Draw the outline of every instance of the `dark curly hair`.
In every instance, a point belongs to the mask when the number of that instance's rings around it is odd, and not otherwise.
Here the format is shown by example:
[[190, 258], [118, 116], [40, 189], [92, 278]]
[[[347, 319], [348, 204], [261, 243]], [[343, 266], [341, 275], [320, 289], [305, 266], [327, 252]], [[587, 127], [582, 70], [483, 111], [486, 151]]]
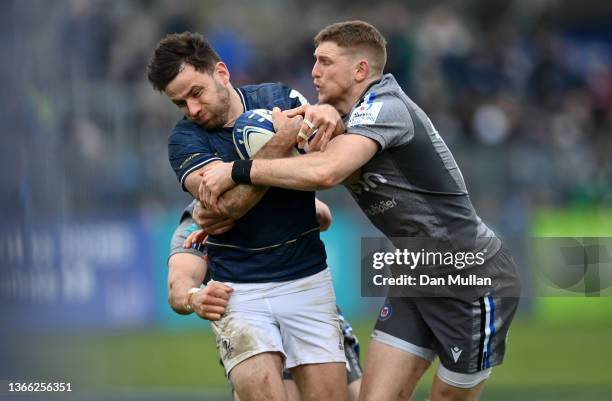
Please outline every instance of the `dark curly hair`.
[[214, 69], [217, 62], [221, 61], [220, 57], [207, 40], [200, 33], [185, 32], [180, 33], [169, 34], [160, 41], [154, 51], [147, 67], [147, 78], [154, 88], [159, 91], [164, 91], [167, 86], [179, 73], [182, 65], [185, 63], [192, 65], [196, 70], [211, 73]]

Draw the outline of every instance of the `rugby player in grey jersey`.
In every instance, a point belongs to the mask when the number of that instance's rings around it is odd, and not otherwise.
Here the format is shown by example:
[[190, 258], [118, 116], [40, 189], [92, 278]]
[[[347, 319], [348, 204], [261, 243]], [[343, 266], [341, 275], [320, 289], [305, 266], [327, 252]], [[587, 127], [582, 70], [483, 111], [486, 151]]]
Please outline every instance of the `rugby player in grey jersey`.
[[[218, 196], [238, 183], [308, 190], [321, 189], [344, 183], [373, 224], [388, 237], [420, 237], [452, 243], [456, 250], [485, 251], [486, 260], [483, 266], [487, 274], [518, 294], [519, 283], [512, 258], [496, 236], [480, 219], [473, 208], [461, 173], [451, 153], [427, 116], [401, 89], [392, 75], [383, 73], [386, 57], [386, 41], [376, 28], [360, 20], [329, 25], [315, 36], [315, 62], [312, 73], [321, 106], [306, 106], [284, 113], [274, 110], [275, 125], [300, 114], [305, 118], [297, 139], [300, 144], [318, 128], [317, 139], [311, 143], [311, 152], [303, 156], [280, 159], [245, 161], [222, 164], [204, 174], [205, 192], [202, 199], [209, 205], [214, 205]], [[430, 400], [476, 400], [480, 394], [493, 366], [501, 364], [505, 350], [505, 338], [518, 304], [518, 296], [505, 297], [497, 294], [498, 286], [474, 290], [471, 298], [463, 296], [438, 298], [388, 297], [372, 336], [361, 391], [361, 400], [402, 400], [411, 398], [417, 383], [437, 355], [441, 361], [431, 391]], [[288, 148], [295, 144], [296, 138], [286, 134], [274, 136], [275, 146], [284, 140]]]

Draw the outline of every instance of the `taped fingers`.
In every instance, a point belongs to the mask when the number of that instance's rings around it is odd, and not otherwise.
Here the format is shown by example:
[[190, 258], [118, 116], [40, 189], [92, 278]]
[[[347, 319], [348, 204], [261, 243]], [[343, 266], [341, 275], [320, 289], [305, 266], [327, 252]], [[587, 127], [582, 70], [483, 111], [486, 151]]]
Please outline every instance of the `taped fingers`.
[[303, 123], [307, 125], [310, 130], [314, 130], [316, 126], [309, 120], [309, 119], [305, 118], [303, 119]]

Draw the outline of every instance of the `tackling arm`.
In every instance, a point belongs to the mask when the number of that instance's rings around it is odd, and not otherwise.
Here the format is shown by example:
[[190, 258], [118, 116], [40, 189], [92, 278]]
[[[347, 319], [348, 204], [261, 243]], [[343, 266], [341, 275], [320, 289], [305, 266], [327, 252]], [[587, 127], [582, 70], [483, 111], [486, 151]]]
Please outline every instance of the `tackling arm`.
[[[198, 193], [198, 197], [205, 206], [219, 211], [235, 220], [241, 217], [256, 204], [267, 191], [267, 187], [261, 187], [249, 185], [237, 185], [229, 178], [222, 189], [216, 191], [214, 197], [208, 183], [209, 176], [215, 172], [219, 172], [218, 168], [231, 169], [232, 163], [221, 163], [217, 162], [208, 164], [202, 174], [204, 179], [200, 181]], [[285, 119], [284, 124], [276, 127], [277, 133], [254, 155], [253, 160], [283, 157], [288, 156], [296, 142], [295, 132], [301, 123], [301, 118]], [[273, 112], [277, 116], [282, 113], [276, 107]]]
[[303, 190], [316, 190], [330, 188], [342, 182], [374, 156], [380, 147], [375, 141], [360, 135], [345, 134], [336, 137], [329, 142], [326, 151], [320, 152], [313, 152], [302, 156], [268, 160], [254, 160], [250, 175], [253, 184]]
[[[268, 186], [248, 185], [238, 185], [220, 195], [217, 202], [217, 205], [221, 213], [235, 220], [240, 218], [259, 202], [268, 189]], [[254, 160], [268, 159], [279, 157], [288, 156], [295, 142], [295, 136], [289, 135], [285, 135], [281, 133], [273, 136], [253, 157]]]

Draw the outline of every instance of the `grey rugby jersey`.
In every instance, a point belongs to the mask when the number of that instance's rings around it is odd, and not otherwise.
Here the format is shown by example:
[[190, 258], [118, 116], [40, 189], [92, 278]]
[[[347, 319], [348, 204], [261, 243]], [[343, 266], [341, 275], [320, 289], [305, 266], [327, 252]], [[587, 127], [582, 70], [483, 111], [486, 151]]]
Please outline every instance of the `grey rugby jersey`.
[[462, 174], [451, 153], [426, 114], [405, 94], [391, 74], [385, 74], [380, 81], [371, 86], [344, 119], [347, 133], [365, 136], [377, 142], [380, 147], [379, 152], [362, 167], [360, 181], [346, 186], [373, 224], [399, 247], [392, 237], [425, 237], [448, 242], [455, 250], [477, 252], [486, 249], [486, 259], [493, 256], [500, 248], [501, 242], [489, 228], [479, 218], [470, 200]]

